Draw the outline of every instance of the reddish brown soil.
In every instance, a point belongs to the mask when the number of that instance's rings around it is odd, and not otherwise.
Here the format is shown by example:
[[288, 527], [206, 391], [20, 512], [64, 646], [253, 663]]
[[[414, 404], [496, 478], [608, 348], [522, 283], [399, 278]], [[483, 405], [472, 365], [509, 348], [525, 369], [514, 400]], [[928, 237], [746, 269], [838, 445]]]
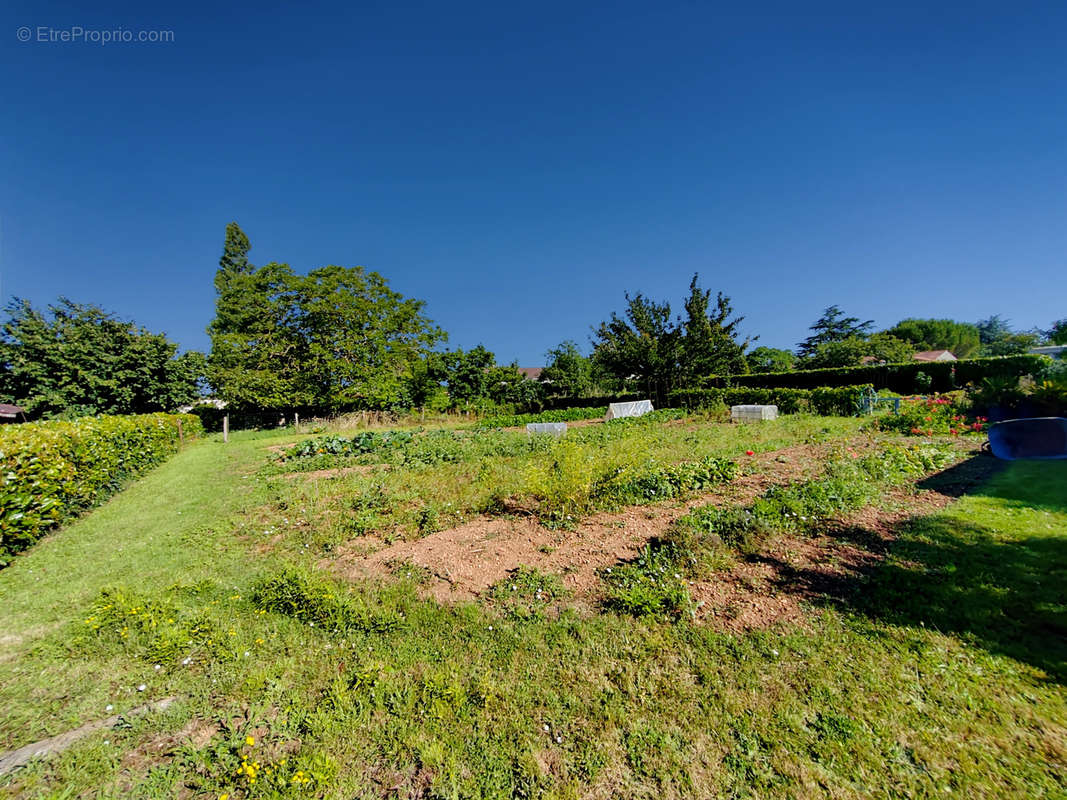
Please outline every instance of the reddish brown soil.
[[[643, 545], [694, 506], [710, 503], [742, 505], [774, 486], [810, 479], [818, 472], [829, 447], [803, 445], [750, 457], [743, 465], [744, 475], [718, 491], [671, 504], [631, 507], [618, 512], [603, 512], [580, 522], [572, 531], [547, 530], [532, 516], [501, 518], [484, 517], [413, 542], [402, 542], [368, 552], [368, 540], [357, 541], [336, 560], [324, 565], [351, 578], [387, 576], [398, 561], [425, 566], [434, 576], [425, 591], [440, 602], [472, 600], [521, 564], [561, 575], [579, 607], [591, 608], [598, 595], [597, 572], [603, 567], [634, 557]], [[864, 576], [881, 561], [899, 526], [909, 518], [935, 512], [990, 476], [998, 466], [992, 458], [974, 458], [919, 482], [919, 489], [899, 489], [890, 493], [880, 508], [868, 507], [835, 522], [816, 538], [781, 534], [712, 579], [691, 583], [698, 621], [727, 630], [742, 631], [782, 624], [803, 624], [813, 604], [838, 601], [863, 585]], [[853, 452], [865, 451], [871, 444], [853, 441]]]
[[434, 578], [425, 589], [436, 600], [453, 602], [471, 599], [521, 565], [561, 574], [565, 584], [580, 604], [586, 604], [595, 592], [598, 569], [635, 556], [650, 538], [665, 531], [673, 521], [696, 506], [711, 503], [731, 504], [748, 502], [772, 486], [808, 479], [820, 470], [829, 446], [800, 445], [745, 458], [742, 464], [744, 475], [717, 491], [696, 496], [684, 502], [630, 507], [621, 511], [599, 513], [578, 523], [573, 530], [548, 530], [533, 516], [480, 517], [458, 527], [432, 534], [416, 541], [396, 543], [368, 554], [365, 540], [355, 540], [326, 566], [349, 578], [386, 576], [397, 562], [410, 562], [428, 568]]
[[781, 622], [803, 623], [805, 606], [813, 602], [840, 602], [862, 587], [864, 577], [882, 560], [900, 525], [908, 519], [936, 512], [976, 485], [983, 482], [1000, 466], [991, 458], [975, 458], [919, 482], [920, 490], [898, 489], [890, 492], [881, 508], [867, 507], [834, 522], [818, 537], [780, 536], [766, 543], [758, 552], [711, 579], [693, 584], [690, 592], [697, 605], [697, 618], [715, 626], [736, 631], [765, 628]]

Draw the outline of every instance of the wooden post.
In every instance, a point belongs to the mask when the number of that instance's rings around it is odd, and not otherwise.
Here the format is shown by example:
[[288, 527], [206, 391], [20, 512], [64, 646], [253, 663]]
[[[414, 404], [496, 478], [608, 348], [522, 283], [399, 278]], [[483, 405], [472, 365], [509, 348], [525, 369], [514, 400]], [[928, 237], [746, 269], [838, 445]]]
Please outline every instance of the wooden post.
[[224, 443], [228, 443], [229, 427], [229, 418], [227, 413], [223, 420], [223, 437]]
[[180, 418], [177, 421], [177, 425], [179, 437], [179, 443], [180, 449], [184, 445], [183, 428], [183, 424]]
[[300, 419], [299, 414], [300, 413], [294, 412], [294, 427], [298, 428], [300, 424]]

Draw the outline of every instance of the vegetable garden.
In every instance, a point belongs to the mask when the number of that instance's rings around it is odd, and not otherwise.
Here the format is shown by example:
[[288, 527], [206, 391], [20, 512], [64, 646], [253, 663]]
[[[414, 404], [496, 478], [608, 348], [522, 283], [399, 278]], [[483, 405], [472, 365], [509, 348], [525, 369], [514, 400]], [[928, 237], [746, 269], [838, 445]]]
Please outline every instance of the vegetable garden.
[[[788, 414], [773, 422], [737, 425], [722, 421], [723, 389], [682, 410], [574, 427], [561, 439], [516, 430], [528, 417], [501, 418], [447, 428], [252, 433], [188, 447], [100, 508], [31, 546], [0, 574], [12, 637], [0, 659], [0, 749], [17, 747], [154, 699], [176, 698], [166, 711], [85, 735], [68, 749], [0, 776], [0, 792], [14, 796], [277, 797], [679, 797], [1053, 795], [1064, 788], [1067, 648], [1045, 632], [1066, 611], [1050, 577], [1067, 569], [1058, 533], [1067, 523], [1058, 464], [1037, 473], [1020, 463], [998, 473], [992, 460], [977, 453], [984, 436], [962, 398], [905, 401], [901, 417]], [[156, 463], [177, 448], [165, 418], [151, 440]], [[847, 387], [825, 395], [823, 413], [855, 396]], [[98, 503], [104, 495], [86, 492], [76, 511]], [[817, 398], [806, 391], [794, 398], [811, 410]]]

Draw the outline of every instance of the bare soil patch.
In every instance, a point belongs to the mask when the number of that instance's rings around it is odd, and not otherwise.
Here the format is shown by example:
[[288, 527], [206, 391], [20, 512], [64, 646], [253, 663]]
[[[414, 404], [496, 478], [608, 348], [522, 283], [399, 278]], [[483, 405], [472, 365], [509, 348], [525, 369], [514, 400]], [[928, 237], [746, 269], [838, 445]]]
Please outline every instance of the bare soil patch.
[[869, 574], [884, 558], [901, 525], [909, 519], [938, 512], [973, 487], [985, 481], [1001, 466], [993, 458], [974, 457], [919, 482], [919, 489], [900, 488], [890, 491], [880, 507], [869, 506], [833, 522], [822, 534], [812, 537], [781, 535], [764, 544], [759, 551], [709, 580], [697, 582], [690, 589], [697, 606], [697, 618], [722, 629], [740, 631], [769, 627], [782, 622], [802, 623], [809, 604], [845, 602], [863, 588]]
[[619, 511], [598, 513], [580, 522], [571, 530], [547, 530], [534, 516], [480, 517], [454, 528], [431, 534], [414, 542], [398, 542], [368, 554], [365, 540], [355, 540], [339, 550], [339, 556], [322, 565], [351, 579], [388, 576], [397, 562], [409, 562], [427, 569], [433, 578], [424, 588], [429, 595], [441, 602], [455, 602], [473, 599], [521, 565], [562, 575], [565, 586], [572, 592], [579, 605], [587, 604], [596, 593], [598, 569], [634, 557], [649, 539], [664, 532], [673, 521], [698, 505], [744, 503], [772, 487], [810, 478], [819, 472], [831, 445], [798, 445], [741, 459], [742, 477], [714, 492], [697, 495], [683, 502], [629, 507]]

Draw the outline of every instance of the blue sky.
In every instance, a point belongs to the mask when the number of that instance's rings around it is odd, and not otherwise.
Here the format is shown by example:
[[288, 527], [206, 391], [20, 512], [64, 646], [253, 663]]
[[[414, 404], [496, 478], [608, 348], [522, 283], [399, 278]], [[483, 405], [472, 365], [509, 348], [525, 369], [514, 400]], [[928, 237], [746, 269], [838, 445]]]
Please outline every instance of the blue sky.
[[[398, 291], [427, 300], [427, 313], [449, 332], [451, 347], [484, 343], [503, 360], [540, 365], [545, 351], [567, 337], [587, 345], [590, 326], [622, 307], [624, 289], [679, 303], [695, 271], [707, 287], [729, 294], [762, 345], [793, 347], [827, 304], [887, 327], [905, 316], [947, 316], [970, 321], [998, 313], [1025, 329], [1067, 316], [1067, 6], [1060, 4], [758, 4], [759, 14], [735, 5], [646, 3], [320, 3], [98, 3], [89, 11], [68, 3], [15, 1], [0, 11], [0, 263], [4, 301], [16, 294], [42, 306], [61, 295], [103, 306], [193, 348], [205, 349], [214, 300], [212, 281], [227, 221], [236, 220], [251, 237], [253, 262], [283, 261], [302, 271], [329, 263], [376, 268]], [[39, 42], [39, 30], [73, 28], [173, 31], [173, 43]]]

